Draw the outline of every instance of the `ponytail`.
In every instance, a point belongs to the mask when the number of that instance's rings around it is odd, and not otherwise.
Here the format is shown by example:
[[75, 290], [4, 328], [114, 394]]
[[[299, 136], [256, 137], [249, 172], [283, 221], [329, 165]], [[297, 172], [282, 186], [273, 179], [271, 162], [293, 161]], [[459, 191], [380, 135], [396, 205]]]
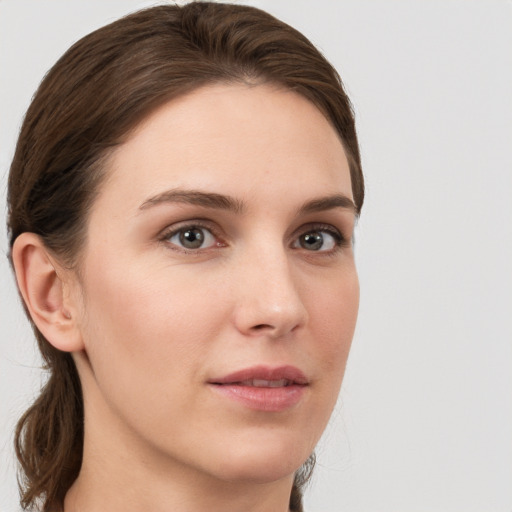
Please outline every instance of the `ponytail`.
[[76, 367], [69, 353], [56, 353], [57, 359], [52, 366], [52, 371], [39, 396], [18, 422], [15, 434], [15, 449], [22, 472], [19, 483], [21, 496], [20, 502], [23, 509], [28, 509], [33, 503], [39, 503], [43, 512], [54, 512], [61, 509], [65, 494], [78, 475], [81, 466], [83, 443], [83, 409], [80, 383]]

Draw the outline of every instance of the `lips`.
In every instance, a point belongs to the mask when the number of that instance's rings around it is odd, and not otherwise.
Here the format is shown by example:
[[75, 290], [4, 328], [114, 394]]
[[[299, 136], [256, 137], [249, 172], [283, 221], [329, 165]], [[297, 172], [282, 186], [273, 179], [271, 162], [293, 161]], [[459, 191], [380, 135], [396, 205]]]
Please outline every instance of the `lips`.
[[215, 378], [209, 381], [214, 384], [229, 384], [240, 383], [250, 381], [272, 381], [270, 382], [283, 381], [299, 385], [308, 385], [308, 379], [302, 371], [295, 367], [290, 365], [277, 367], [271, 367], [262, 365], [240, 370], [219, 378]]
[[228, 374], [219, 378], [212, 379], [208, 383], [212, 390], [224, 397], [250, 409], [269, 412], [278, 412], [287, 410], [298, 404], [301, 400], [309, 383], [307, 378], [303, 372], [297, 368], [292, 366], [269, 367], [265, 366], [256, 366]]
[[274, 380], [256, 379], [250, 379], [239, 382], [234, 383], [242, 386], [261, 387], [274, 387], [272, 388], [283, 387], [293, 385], [294, 382], [287, 379]]

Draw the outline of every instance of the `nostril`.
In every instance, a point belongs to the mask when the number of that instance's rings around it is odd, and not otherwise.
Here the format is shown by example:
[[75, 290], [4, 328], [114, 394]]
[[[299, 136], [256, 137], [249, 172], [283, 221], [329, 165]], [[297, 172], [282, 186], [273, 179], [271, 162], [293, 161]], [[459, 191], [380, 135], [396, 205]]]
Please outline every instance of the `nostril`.
[[255, 326], [253, 326], [253, 330], [260, 330], [267, 329], [271, 329], [274, 327], [268, 324], [259, 324]]

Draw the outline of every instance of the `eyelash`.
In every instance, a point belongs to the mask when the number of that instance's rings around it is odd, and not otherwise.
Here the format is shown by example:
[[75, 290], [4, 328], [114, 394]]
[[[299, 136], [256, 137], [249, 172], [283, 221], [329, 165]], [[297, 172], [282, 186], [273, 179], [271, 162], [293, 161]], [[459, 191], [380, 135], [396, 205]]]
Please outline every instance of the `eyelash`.
[[221, 235], [210, 223], [199, 220], [194, 220], [178, 226], [174, 225], [169, 228], [164, 230], [159, 238], [160, 241], [173, 250], [187, 254], [197, 255], [213, 249], [225, 247], [227, 244], [222, 241], [216, 243], [215, 246], [204, 249], [190, 249], [178, 246], [170, 242], [170, 239], [181, 232], [194, 229], [203, 229], [209, 231], [213, 236], [217, 240], [221, 239]]
[[[227, 246], [218, 231], [210, 223], [202, 221], [198, 219], [181, 225], [171, 227], [163, 231], [158, 239], [170, 249], [187, 254], [198, 255], [210, 250]], [[346, 247], [350, 244], [349, 240], [337, 229], [331, 225], [325, 224], [312, 223], [302, 226], [294, 235], [293, 244], [295, 244], [301, 237], [310, 233], [326, 233], [334, 239], [334, 245], [333, 249], [325, 251], [311, 251], [301, 248], [306, 252], [324, 256], [330, 256], [334, 255], [340, 250]], [[211, 247], [194, 249], [190, 249], [171, 243], [170, 239], [181, 232], [195, 229], [203, 229], [209, 231], [216, 240], [221, 240]], [[299, 246], [293, 249], [301, 249]]]
[[349, 242], [342, 232], [335, 228], [331, 225], [327, 224], [312, 223], [301, 227], [299, 232], [294, 239], [294, 243], [299, 240], [300, 237], [310, 233], [328, 233], [334, 240], [334, 245], [333, 249], [324, 251], [308, 251], [304, 249], [306, 252], [323, 256], [332, 256], [337, 254], [341, 250], [349, 245]]

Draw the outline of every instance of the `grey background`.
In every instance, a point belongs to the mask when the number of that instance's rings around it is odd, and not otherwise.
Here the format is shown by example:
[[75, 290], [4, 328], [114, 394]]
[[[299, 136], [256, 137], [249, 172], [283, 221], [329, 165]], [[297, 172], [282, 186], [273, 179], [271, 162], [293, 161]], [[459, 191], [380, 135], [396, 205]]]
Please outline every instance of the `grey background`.
[[[507, 0], [343, 0], [263, 0], [244, 2], [264, 8], [304, 32], [337, 67], [354, 102], [367, 182], [367, 201], [357, 231], [357, 256], [362, 288], [360, 319], [338, 408], [318, 449], [319, 461], [306, 501], [308, 512], [461, 512], [510, 512], [512, 508], [512, 162], [512, 3]], [[33, 339], [24, 319], [5, 254], [7, 249], [4, 219], [6, 176], [21, 119], [42, 76], [72, 42], [94, 29], [126, 13], [156, 3], [131, 0], [0, 0], [0, 240], [2, 256], [0, 260], [0, 512], [17, 510], [15, 467], [11, 446], [14, 423], [36, 392], [42, 379]]]

